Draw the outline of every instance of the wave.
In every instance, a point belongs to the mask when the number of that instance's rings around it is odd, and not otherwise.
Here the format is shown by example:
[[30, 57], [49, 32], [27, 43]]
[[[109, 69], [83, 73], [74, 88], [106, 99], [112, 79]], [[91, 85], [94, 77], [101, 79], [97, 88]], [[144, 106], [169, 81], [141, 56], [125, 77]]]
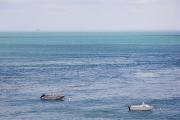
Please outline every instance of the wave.
[[40, 61], [25, 61], [13, 62], [13, 61], [8, 63], [5, 61], [4, 65], [2, 61], [1, 65], [12, 66], [27, 66], [44, 65], [92, 65], [109, 64], [133, 64], [134, 62], [134, 61], [130, 59], [124, 58], [120, 57], [122, 58], [78, 58], [68, 59], [56, 60]]
[[160, 77], [160, 74], [152, 72], [145, 72], [141, 71], [143, 72], [136, 72], [135, 75], [136, 78], [144, 79], [145, 78], [149, 78]]

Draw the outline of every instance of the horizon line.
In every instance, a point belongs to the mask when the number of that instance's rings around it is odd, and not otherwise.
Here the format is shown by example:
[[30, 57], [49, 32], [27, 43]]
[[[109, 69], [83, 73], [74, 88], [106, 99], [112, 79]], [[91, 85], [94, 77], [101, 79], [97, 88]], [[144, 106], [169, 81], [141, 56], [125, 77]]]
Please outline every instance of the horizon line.
[[180, 30], [81, 30], [83, 31], [79, 30], [37, 30], [39, 31], [35, 30], [0, 30], [0, 32], [38, 32], [36, 33], [41, 32], [180, 32]]

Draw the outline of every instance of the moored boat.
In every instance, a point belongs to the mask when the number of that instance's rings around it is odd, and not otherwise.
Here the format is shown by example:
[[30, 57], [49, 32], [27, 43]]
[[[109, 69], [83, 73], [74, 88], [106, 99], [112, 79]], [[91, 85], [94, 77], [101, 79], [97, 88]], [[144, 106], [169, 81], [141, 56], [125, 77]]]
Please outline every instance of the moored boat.
[[132, 105], [128, 107], [129, 109], [129, 111], [151, 111], [154, 107], [150, 105], [144, 103], [144, 102], [140, 105]]

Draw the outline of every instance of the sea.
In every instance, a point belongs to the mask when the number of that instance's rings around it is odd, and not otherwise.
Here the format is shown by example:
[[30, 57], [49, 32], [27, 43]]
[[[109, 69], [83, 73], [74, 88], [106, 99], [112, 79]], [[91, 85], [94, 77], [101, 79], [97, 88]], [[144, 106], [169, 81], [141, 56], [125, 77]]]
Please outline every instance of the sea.
[[[180, 32], [0, 32], [0, 120], [180, 120]], [[153, 111], [142, 112], [128, 111], [128, 105], [140, 104], [143, 102], [154, 106]], [[65, 95], [64, 101], [42, 101], [39, 97], [44, 93], [54, 95]]]

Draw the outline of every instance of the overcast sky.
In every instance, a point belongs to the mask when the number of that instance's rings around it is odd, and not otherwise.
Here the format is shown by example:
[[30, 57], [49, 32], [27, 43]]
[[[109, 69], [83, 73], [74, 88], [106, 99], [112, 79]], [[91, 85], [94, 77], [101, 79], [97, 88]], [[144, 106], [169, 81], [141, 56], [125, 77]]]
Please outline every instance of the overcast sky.
[[43, 31], [136, 31], [153, 30], [157, 31], [162, 30], [180, 30], [180, 0], [0, 0], [0, 31], [33, 31], [37, 29], [41, 29]]

